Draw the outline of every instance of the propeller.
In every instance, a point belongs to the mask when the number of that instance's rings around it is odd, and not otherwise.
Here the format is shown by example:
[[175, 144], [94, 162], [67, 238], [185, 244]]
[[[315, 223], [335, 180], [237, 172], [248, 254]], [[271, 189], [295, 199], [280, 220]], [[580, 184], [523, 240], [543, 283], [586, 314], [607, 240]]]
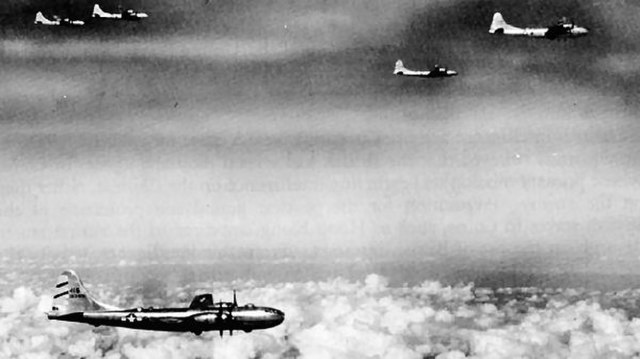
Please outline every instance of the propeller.
[[[224, 321], [226, 321], [226, 317], [223, 317], [222, 304], [222, 302], [218, 302], [218, 311], [216, 314], [216, 322], [220, 322], [221, 323]], [[220, 337], [223, 337], [223, 329], [220, 329], [219, 332], [220, 333]]]
[[[231, 314], [234, 308], [238, 307], [236, 294], [236, 290], [234, 288], [233, 293], [233, 304], [230, 313], [229, 320], [232, 320]], [[233, 329], [229, 329], [229, 332], [230, 336], [233, 336]]]
[[[236, 290], [233, 290], [233, 302], [229, 308], [224, 308], [227, 310], [223, 310], [222, 302], [220, 300], [218, 303], [218, 311], [216, 314], [216, 321], [222, 323], [229, 323], [233, 321], [233, 315], [232, 313], [234, 308], [238, 307], [236, 294]], [[219, 331], [221, 337], [223, 337], [223, 333], [224, 329], [221, 328]], [[233, 328], [229, 329], [229, 334], [233, 337]]]

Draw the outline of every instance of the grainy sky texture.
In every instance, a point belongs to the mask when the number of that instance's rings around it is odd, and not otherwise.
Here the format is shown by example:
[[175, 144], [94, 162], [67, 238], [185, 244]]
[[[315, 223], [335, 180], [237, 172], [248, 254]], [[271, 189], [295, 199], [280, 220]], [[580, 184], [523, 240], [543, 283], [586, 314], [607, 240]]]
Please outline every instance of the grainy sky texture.
[[[140, 8], [151, 15], [143, 23], [90, 22], [83, 28], [34, 27], [31, 23], [36, 11], [80, 18], [89, 16], [93, 2], [3, 1], [0, 47], [0, 233], [2, 246], [76, 245], [141, 246], [151, 244], [219, 246], [385, 246], [404, 247], [445, 245], [451, 250], [494, 247], [498, 250], [587, 249], [610, 256], [640, 257], [636, 238], [640, 224], [638, 115], [640, 8], [636, 1], [372, 1], [295, 1], [289, 0], [249, 1], [130, 1], [122, 5]], [[508, 22], [520, 26], [548, 25], [564, 14], [592, 31], [589, 37], [568, 41], [491, 37], [487, 32], [494, 11], [501, 11]], [[408, 68], [421, 69], [440, 63], [458, 71], [459, 77], [437, 81], [393, 77], [393, 63], [400, 57]], [[113, 12], [118, 2], [104, 1], [102, 8]]]

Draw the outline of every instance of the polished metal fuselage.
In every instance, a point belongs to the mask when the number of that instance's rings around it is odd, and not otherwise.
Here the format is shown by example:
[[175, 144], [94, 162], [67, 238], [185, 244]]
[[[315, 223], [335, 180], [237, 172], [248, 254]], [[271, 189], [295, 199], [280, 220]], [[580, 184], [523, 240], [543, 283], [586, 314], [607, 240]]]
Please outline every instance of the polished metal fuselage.
[[240, 306], [233, 308], [222, 309], [216, 308], [197, 309], [185, 308], [141, 308], [113, 311], [94, 311], [70, 313], [61, 315], [51, 313], [48, 315], [49, 319], [90, 324], [96, 326], [115, 326], [136, 329], [200, 333], [206, 331], [241, 330], [247, 332], [257, 329], [267, 329], [278, 325], [284, 321], [284, 313], [276, 309], [266, 307], [246, 306]]

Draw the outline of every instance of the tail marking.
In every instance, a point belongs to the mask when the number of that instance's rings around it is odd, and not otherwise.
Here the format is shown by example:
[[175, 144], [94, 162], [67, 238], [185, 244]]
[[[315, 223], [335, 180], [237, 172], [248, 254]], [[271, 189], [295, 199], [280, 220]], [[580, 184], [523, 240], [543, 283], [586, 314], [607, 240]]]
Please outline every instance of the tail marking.
[[78, 275], [73, 270], [66, 270], [61, 274], [55, 287], [55, 293], [53, 296], [52, 310], [48, 313], [50, 317], [54, 317], [74, 313], [90, 311], [109, 310], [118, 310], [119, 308], [104, 304], [96, 300], [87, 290]]

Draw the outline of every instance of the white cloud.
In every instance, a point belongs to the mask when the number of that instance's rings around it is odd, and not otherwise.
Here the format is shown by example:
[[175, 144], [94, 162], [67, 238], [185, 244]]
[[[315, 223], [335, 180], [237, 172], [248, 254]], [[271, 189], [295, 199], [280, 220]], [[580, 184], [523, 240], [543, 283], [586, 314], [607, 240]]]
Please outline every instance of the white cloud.
[[3, 74], [3, 78], [0, 88], [0, 99], [8, 103], [11, 101], [23, 101], [27, 102], [42, 101], [56, 102], [60, 105], [64, 105], [66, 101], [80, 97], [85, 96], [89, 87], [87, 83], [81, 80], [69, 78], [62, 75], [44, 71], [38, 71], [22, 72], [17, 70]]
[[[451, 287], [429, 281], [417, 286], [397, 288], [389, 287], [387, 278], [371, 274], [362, 282], [352, 282], [342, 279], [315, 282], [256, 285], [240, 292], [243, 301], [280, 308], [286, 312], [287, 319], [281, 326], [267, 330], [219, 338], [216, 332], [200, 335], [140, 331], [118, 328], [95, 329], [86, 325], [47, 321], [41, 313], [49, 295], [38, 297], [31, 288], [17, 287], [10, 296], [0, 299], [4, 309], [0, 317], [1, 348], [0, 357], [54, 358], [66, 353], [75, 357], [100, 358], [222, 358], [398, 358], [417, 359], [427, 357], [442, 359], [458, 359], [466, 357], [480, 359], [518, 358], [633, 358], [640, 350], [640, 321], [628, 317], [623, 309], [607, 303], [632, 303], [640, 292], [631, 290], [615, 293], [589, 293], [583, 290], [546, 291], [535, 288], [506, 288], [498, 290], [474, 289], [471, 285]], [[527, 299], [535, 296], [547, 304], [541, 307]], [[115, 287], [104, 293], [107, 299], [116, 297]], [[169, 297], [183, 293], [178, 290]], [[231, 285], [221, 284], [220, 289]]]
[[311, 49], [311, 44], [294, 47], [285, 47], [283, 43], [272, 43], [263, 40], [247, 39], [220, 39], [216, 38], [204, 39], [198, 39], [177, 37], [172, 39], [138, 40], [123, 41], [93, 41], [89, 40], [73, 41], [51, 44], [41, 44], [33, 41], [17, 40], [5, 40], [2, 44], [5, 56], [10, 56], [16, 58], [97, 58], [144, 58], [149, 57], [180, 60], [187, 59], [219, 61], [232, 60], [275, 60], [301, 54]]
[[34, 295], [33, 291], [28, 288], [23, 287], [19, 287], [13, 290], [13, 297], [7, 297], [0, 299], [0, 313], [18, 313], [23, 311], [33, 305], [39, 299]]

